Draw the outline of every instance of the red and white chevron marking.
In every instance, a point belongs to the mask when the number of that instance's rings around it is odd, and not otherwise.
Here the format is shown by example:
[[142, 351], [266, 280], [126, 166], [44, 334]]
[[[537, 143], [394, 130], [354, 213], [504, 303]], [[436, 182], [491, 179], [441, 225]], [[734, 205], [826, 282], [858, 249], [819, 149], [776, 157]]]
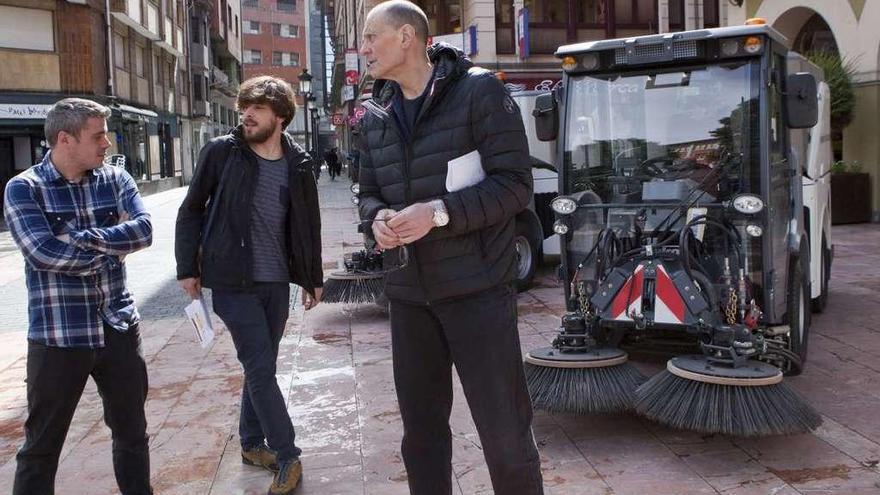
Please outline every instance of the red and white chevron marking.
[[654, 306], [654, 323], [683, 324], [685, 315], [685, 302], [675, 286], [663, 265], [658, 265], [656, 276], [656, 284]]
[[630, 314], [642, 315], [642, 300], [644, 281], [644, 267], [640, 264], [628, 279], [612, 301], [611, 310], [612, 319], [624, 321], [632, 321]]

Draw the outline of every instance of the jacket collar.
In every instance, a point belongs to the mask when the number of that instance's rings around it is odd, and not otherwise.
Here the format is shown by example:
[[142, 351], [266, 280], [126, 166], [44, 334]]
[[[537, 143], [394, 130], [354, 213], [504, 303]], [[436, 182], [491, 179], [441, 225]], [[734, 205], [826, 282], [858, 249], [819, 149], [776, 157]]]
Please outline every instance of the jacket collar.
[[[425, 102], [423, 106], [423, 112], [435, 101], [452, 82], [462, 77], [474, 65], [462, 51], [444, 42], [434, 44], [427, 49], [428, 58], [435, 67], [432, 86], [427, 93]], [[385, 112], [389, 111], [393, 100], [401, 94], [401, 90], [397, 82], [383, 79], [379, 79], [374, 82], [372, 102], [382, 108]]]
[[[51, 150], [49, 150], [43, 158], [38, 167], [44, 176], [44, 180], [50, 183], [63, 182], [68, 182], [66, 178], [62, 175], [60, 173], [51, 159]], [[99, 169], [102, 167], [98, 167], [91, 170], [82, 177], [88, 178], [88, 175], [97, 176], [100, 174]]]

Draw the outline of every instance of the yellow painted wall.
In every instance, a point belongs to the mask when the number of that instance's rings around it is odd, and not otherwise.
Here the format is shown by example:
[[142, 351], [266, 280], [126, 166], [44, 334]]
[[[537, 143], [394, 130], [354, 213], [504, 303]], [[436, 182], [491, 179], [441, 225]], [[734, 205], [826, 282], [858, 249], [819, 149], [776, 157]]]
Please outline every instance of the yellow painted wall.
[[876, 216], [880, 210], [880, 81], [856, 87], [857, 104], [853, 121], [844, 131], [843, 160], [848, 161], [857, 161], [861, 164], [863, 172], [869, 172], [872, 185], [872, 209]]
[[0, 76], [0, 90], [60, 91], [61, 87], [60, 80], [60, 68], [59, 55], [51, 53], [44, 53], [13, 50], [0, 50]]

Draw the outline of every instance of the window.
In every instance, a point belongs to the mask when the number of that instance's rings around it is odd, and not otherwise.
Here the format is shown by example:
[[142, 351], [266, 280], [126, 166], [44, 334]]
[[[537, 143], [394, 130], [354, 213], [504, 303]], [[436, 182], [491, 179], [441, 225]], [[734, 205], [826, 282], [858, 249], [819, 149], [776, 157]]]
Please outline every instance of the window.
[[144, 62], [149, 59], [144, 46], [137, 45], [135, 52], [135, 70], [138, 77], [144, 77], [145, 73], [145, 66]]
[[273, 23], [272, 28], [273, 35], [275, 36], [287, 38], [299, 38], [299, 26], [285, 24]]
[[242, 3], [242, 7], [249, 8], [258, 8], [259, 6], [259, 1], [257, 0], [243, 0]]
[[117, 68], [126, 69], [127, 67], [127, 39], [115, 32], [113, 36], [114, 44], [114, 63]]
[[252, 64], [262, 64], [262, 52], [259, 50], [245, 50], [245, 63]]
[[16, 7], [0, 6], [0, 47], [18, 49], [48, 51], [55, 51], [54, 38], [53, 15], [51, 11]]
[[577, 24], [581, 26], [590, 27], [604, 27], [606, 20], [606, 14], [605, 10], [606, 0], [582, 0], [577, 7]]
[[299, 66], [299, 53], [291, 52], [284, 52], [274, 51], [273, 54], [272, 66], [281, 66], [294, 67]]
[[718, 0], [704, 0], [703, 5], [704, 27], [707, 28], [712, 28], [719, 27], [720, 25], [719, 5]]
[[245, 21], [244, 26], [244, 34], [259, 34], [261, 31], [261, 27], [259, 21]]
[[174, 73], [175, 75], [174, 69], [174, 65], [172, 62], [168, 62], [165, 66], [166, 72], [166, 79], [168, 88], [172, 88], [175, 82]]
[[[656, 26], [656, 4], [655, 0], [616, 0], [614, 5], [616, 24], [621, 27], [647, 27]], [[673, 4], [681, 0], [674, 0], [670, 2], [670, 13]]]
[[296, 3], [295, 0], [277, 0], [277, 11], [290, 12], [296, 11], [295, 10]]
[[668, 7], [669, 11], [669, 27], [671, 31], [680, 31], [684, 30], [684, 0], [670, 0]]
[[568, 14], [568, 0], [525, 0], [524, 5], [529, 8], [530, 24], [548, 24], [563, 25], [567, 24]]
[[235, 35], [236, 37], [240, 36], [239, 29], [239, 24], [240, 24], [238, 15], [236, 15], [235, 18], [235, 23], [234, 27]]
[[199, 74], [193, 74], [193, 100], [206, 100], [205, 94], [206, 78]]

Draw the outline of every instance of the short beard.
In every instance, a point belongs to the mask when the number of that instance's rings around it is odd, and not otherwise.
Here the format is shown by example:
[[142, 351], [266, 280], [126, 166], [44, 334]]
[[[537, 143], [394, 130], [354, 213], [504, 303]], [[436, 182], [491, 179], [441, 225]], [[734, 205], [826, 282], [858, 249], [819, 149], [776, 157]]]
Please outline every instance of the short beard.
[[246, 129], [244, 132], [245, 141], [250, 144], [262, 144], [266, 142], [274, 133], [274, 129], [270, 128], [256, 130], [253, 134], [249, 135]]

